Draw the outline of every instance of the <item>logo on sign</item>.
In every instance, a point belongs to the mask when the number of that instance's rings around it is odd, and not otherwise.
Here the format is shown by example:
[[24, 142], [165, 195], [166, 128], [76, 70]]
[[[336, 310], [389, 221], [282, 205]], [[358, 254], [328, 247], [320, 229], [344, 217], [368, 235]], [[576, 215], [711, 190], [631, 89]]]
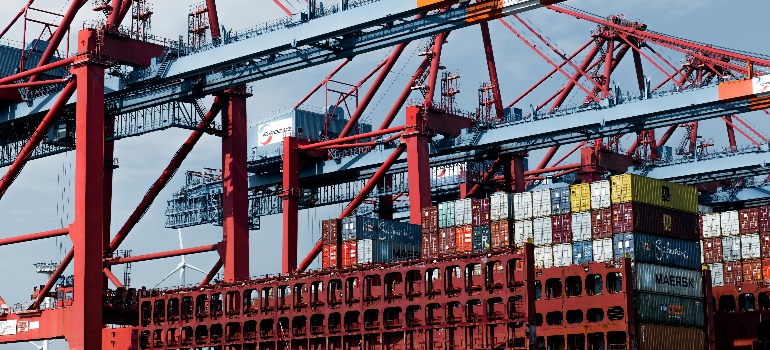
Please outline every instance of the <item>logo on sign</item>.
[[671, 216], [667, 214], [663, 214], [663, 226], [665, 231], [671, 231], [672, 229], [673, 224], [672, 223], [672, 218]]
[[258, 125], [258, 140], [259, 146], [264, 146], [275, 143], [282, 142], [284, 136], [290, 136], [292, 133], [292, 118], [287, 118], [267, 123]]
[[693, 289], [696, 288], [694, 279], [681, 276], [667, 274], [655, 273], [655, 283], [659, 285], [668, 285], [674, 287], [678, 287], [689, 288]]
[[662, 190], [661, 197], [663, 202], [669, 202], [671, 201], [671, 197], [670, 190], [668, 186], [662, 186]]

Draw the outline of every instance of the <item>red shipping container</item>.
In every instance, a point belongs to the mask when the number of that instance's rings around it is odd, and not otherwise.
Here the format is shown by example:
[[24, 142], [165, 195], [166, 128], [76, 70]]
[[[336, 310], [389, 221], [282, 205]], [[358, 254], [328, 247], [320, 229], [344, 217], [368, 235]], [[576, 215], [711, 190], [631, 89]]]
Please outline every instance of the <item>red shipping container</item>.
[[595, 239], [608, 238], [612, 237], [613, 231], [613, 216], [612, 209], [605, 209], [595, 210], [591, 212], [591, 218], [592, 238]]
[[760, 249], [761, 257], [764, 258], [770, 258], [770, 232], [764, 232], [760, 234]]
[[456, 245], [457, 253], [461, 253], [470, 252], [473, 250], [473, 243], [472, 239], [473, 227], [470, 225], [464, 225], [456, 228]]
[[420, 255], [424, 258], [432, 258], [434, 257], [430, 255], [430, 234], [426, 233], [425, 233], [421, 235], [422, 240], [421, 238], [422, 244], [421, 242], [422, 255]]
[[491, 249], [495, 250], [500, 249], [506, 249], [510, 247], [511, 241], [511, 228], [512, 222], [505, 220], [500, 221], [495, 221], [490, 224], [491, 230]]
[[475, 199], [471, 201], [472, 205], [472, 226], [479, 226], [488, 225], [490, 222], [490, 208], [489, 199]]
[[753, 260], [748, 260], [743, 262], [743, 279], [744, 283], [757, 283], [762, 281], [762, 261], [758, 259]]
[[342, 267], [351, 267], [357, 264], [357, 241], [347, 241], [342, 243]]
[[568, 243], [572, 242], [572, 233], [571, 214], [564, 214], [551, 217], [552, 231], [552, 244]]
[[323, 244], [328, 243], [329, 239], [329, 220], [323, 220], [322, 223], [322, 237], [321, 237]]
[[699, 236], [701, 238], [705, 237], [704, 236], [703, 225], [703, 218], [700, 214], [698, 217]]
[[329, 253], [329, 245], [327, 244], [323, 244], [322, 247], [322, 269], [326, 269], [330, 268]]
[[758, 210], [758, 232], [770, 232], [770, 206], [762, 206], [757, 208]]
[[329, 247], [329, 267], [333, 269], [337, 269], [340, 267], [341, 259], [340, 261], [339, 256], [338, 251], [339, 253], [338, 245], [334, 244], [330, 244]]
[[455, 253], [456, 249], [455, 245], [456, 243], [455, 232], [455, 228], [446, 228], [440, 230], [439, 235], [439, 255], [451, 255]]
[[341, 220], [337, 219], [328, 219], [328, 233], [329, 243], [333, 245], [336, 244], [338, 245], [341, 244], [341, 230], [342, 226], [341, 224]]
[[763, 280], [767, 281], [770, 280], [770, 259], [765, 259], [763, 260], [762, 261], [762, 268]]
[[696, 241], [700, 238], [698, 222], [698, 215], [639, 203], [624, 203], [612, 205], [612, 222], [613, 234], [632, 232], [638, 232], [692, 241]]
[[421, 219], [422, 233], [436, 233], [438, 229], [438, 208], [434, 206], [421, 209]]
[[747, 209], [743, 209], [739, 211], [739, 226], [740, 234], [757, 233], [758, 231], [758, 208], [749, 208]]
[[440, 252], [439, 245], [440, 247], [440, 234], [438, 233], [432, 233], [428, 236], [430, 236], [430, 250], [429, 252], [431, 257], [438, 257]]
[[742, 284], [743, 277], [742, 262], [738, 261], [732, 262], [724, 262], [724, 281], [725, 285], [738, 285]]
[[704, 263], [714, 263], [721, 262], [723, 257], [722, 254], [722, 239], [720, 238], [703, 239], [701, 243], [702, 243], [703, 260]]

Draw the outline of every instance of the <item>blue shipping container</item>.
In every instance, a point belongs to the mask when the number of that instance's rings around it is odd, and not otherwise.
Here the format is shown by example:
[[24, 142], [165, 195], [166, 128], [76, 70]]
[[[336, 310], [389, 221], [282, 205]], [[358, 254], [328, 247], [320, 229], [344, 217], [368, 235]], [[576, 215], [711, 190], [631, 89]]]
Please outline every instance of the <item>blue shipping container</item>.
[[473, 252], [485, 252], [490, 250], [491, 240], [491, 233], [490, 226], [477, 226], [473, 227], [472, 234], [472, 238]]
[[412, 244], [419, 244], [421, 235], [421, 226], [403, 222], [365, 217], [360, 216], [358, 217], [350, 217], [342, 219], [342, 240], [345, 241], [369, 239]]
[[566, 187], [551, 188], [551, 197], [552, 215], [566, 214], [570, 214], [570, 191], [569, 186], [564, 186]]
[[587, 264], [593, 262], [593, 247], [591, 241], [578, 241], [572, 243], [573, 247], [572, 251], [573, 255], [573, 263], [579, 265], [583, 264]]
[[700, 269], [701, 263], [699, 243], [641, 233], [623, 233], [613, 236], [614, 252], [614, 258], [619, 259], [629, 256], [633, 261], [641, 262], [692, 269]]

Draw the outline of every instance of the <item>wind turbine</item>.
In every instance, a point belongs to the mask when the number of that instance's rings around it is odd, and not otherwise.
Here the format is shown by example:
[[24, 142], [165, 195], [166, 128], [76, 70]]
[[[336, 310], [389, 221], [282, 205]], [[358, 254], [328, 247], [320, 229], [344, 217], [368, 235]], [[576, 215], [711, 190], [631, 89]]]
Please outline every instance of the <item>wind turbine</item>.
[[[156, 288], [168, 278], [178, 271], [180, 272], [180, 277], [182, 287], [185, 285], [185, 270], [188, 268], [197, 271], [201, 273], [206, 274], [206, 272], [190, 264], [186, 263], [184, 254], [181, 257], [181, 261], [175, 269], [173, 270], [155, 285], [153, 288]], [[179, 239], [180, 249], [184, 249], [183, 244], [181, 229], [178, 229], [178, 233]]]

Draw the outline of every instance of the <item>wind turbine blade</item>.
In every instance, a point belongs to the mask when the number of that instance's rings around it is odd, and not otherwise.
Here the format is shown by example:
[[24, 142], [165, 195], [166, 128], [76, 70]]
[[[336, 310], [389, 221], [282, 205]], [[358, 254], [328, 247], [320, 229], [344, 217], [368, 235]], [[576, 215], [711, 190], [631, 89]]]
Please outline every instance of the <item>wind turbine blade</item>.
[[178, 270], [181, 268], [179, 267], [177, 267], [177, 268], [173, 270], [168, 274], [160, 281], [152, 288], [156, 288], [167, 279], [171, 276]]
[[187, 267], [194, 270], [204, 274], [206, 274], [208, 273], [198, 268], [188, 264], [185, 266]]
[[179, 239], [180, 249], [183, 249], [183, 244], [182, 233], [180, 228], [176, 229], [178, 230], [178, 235]]

